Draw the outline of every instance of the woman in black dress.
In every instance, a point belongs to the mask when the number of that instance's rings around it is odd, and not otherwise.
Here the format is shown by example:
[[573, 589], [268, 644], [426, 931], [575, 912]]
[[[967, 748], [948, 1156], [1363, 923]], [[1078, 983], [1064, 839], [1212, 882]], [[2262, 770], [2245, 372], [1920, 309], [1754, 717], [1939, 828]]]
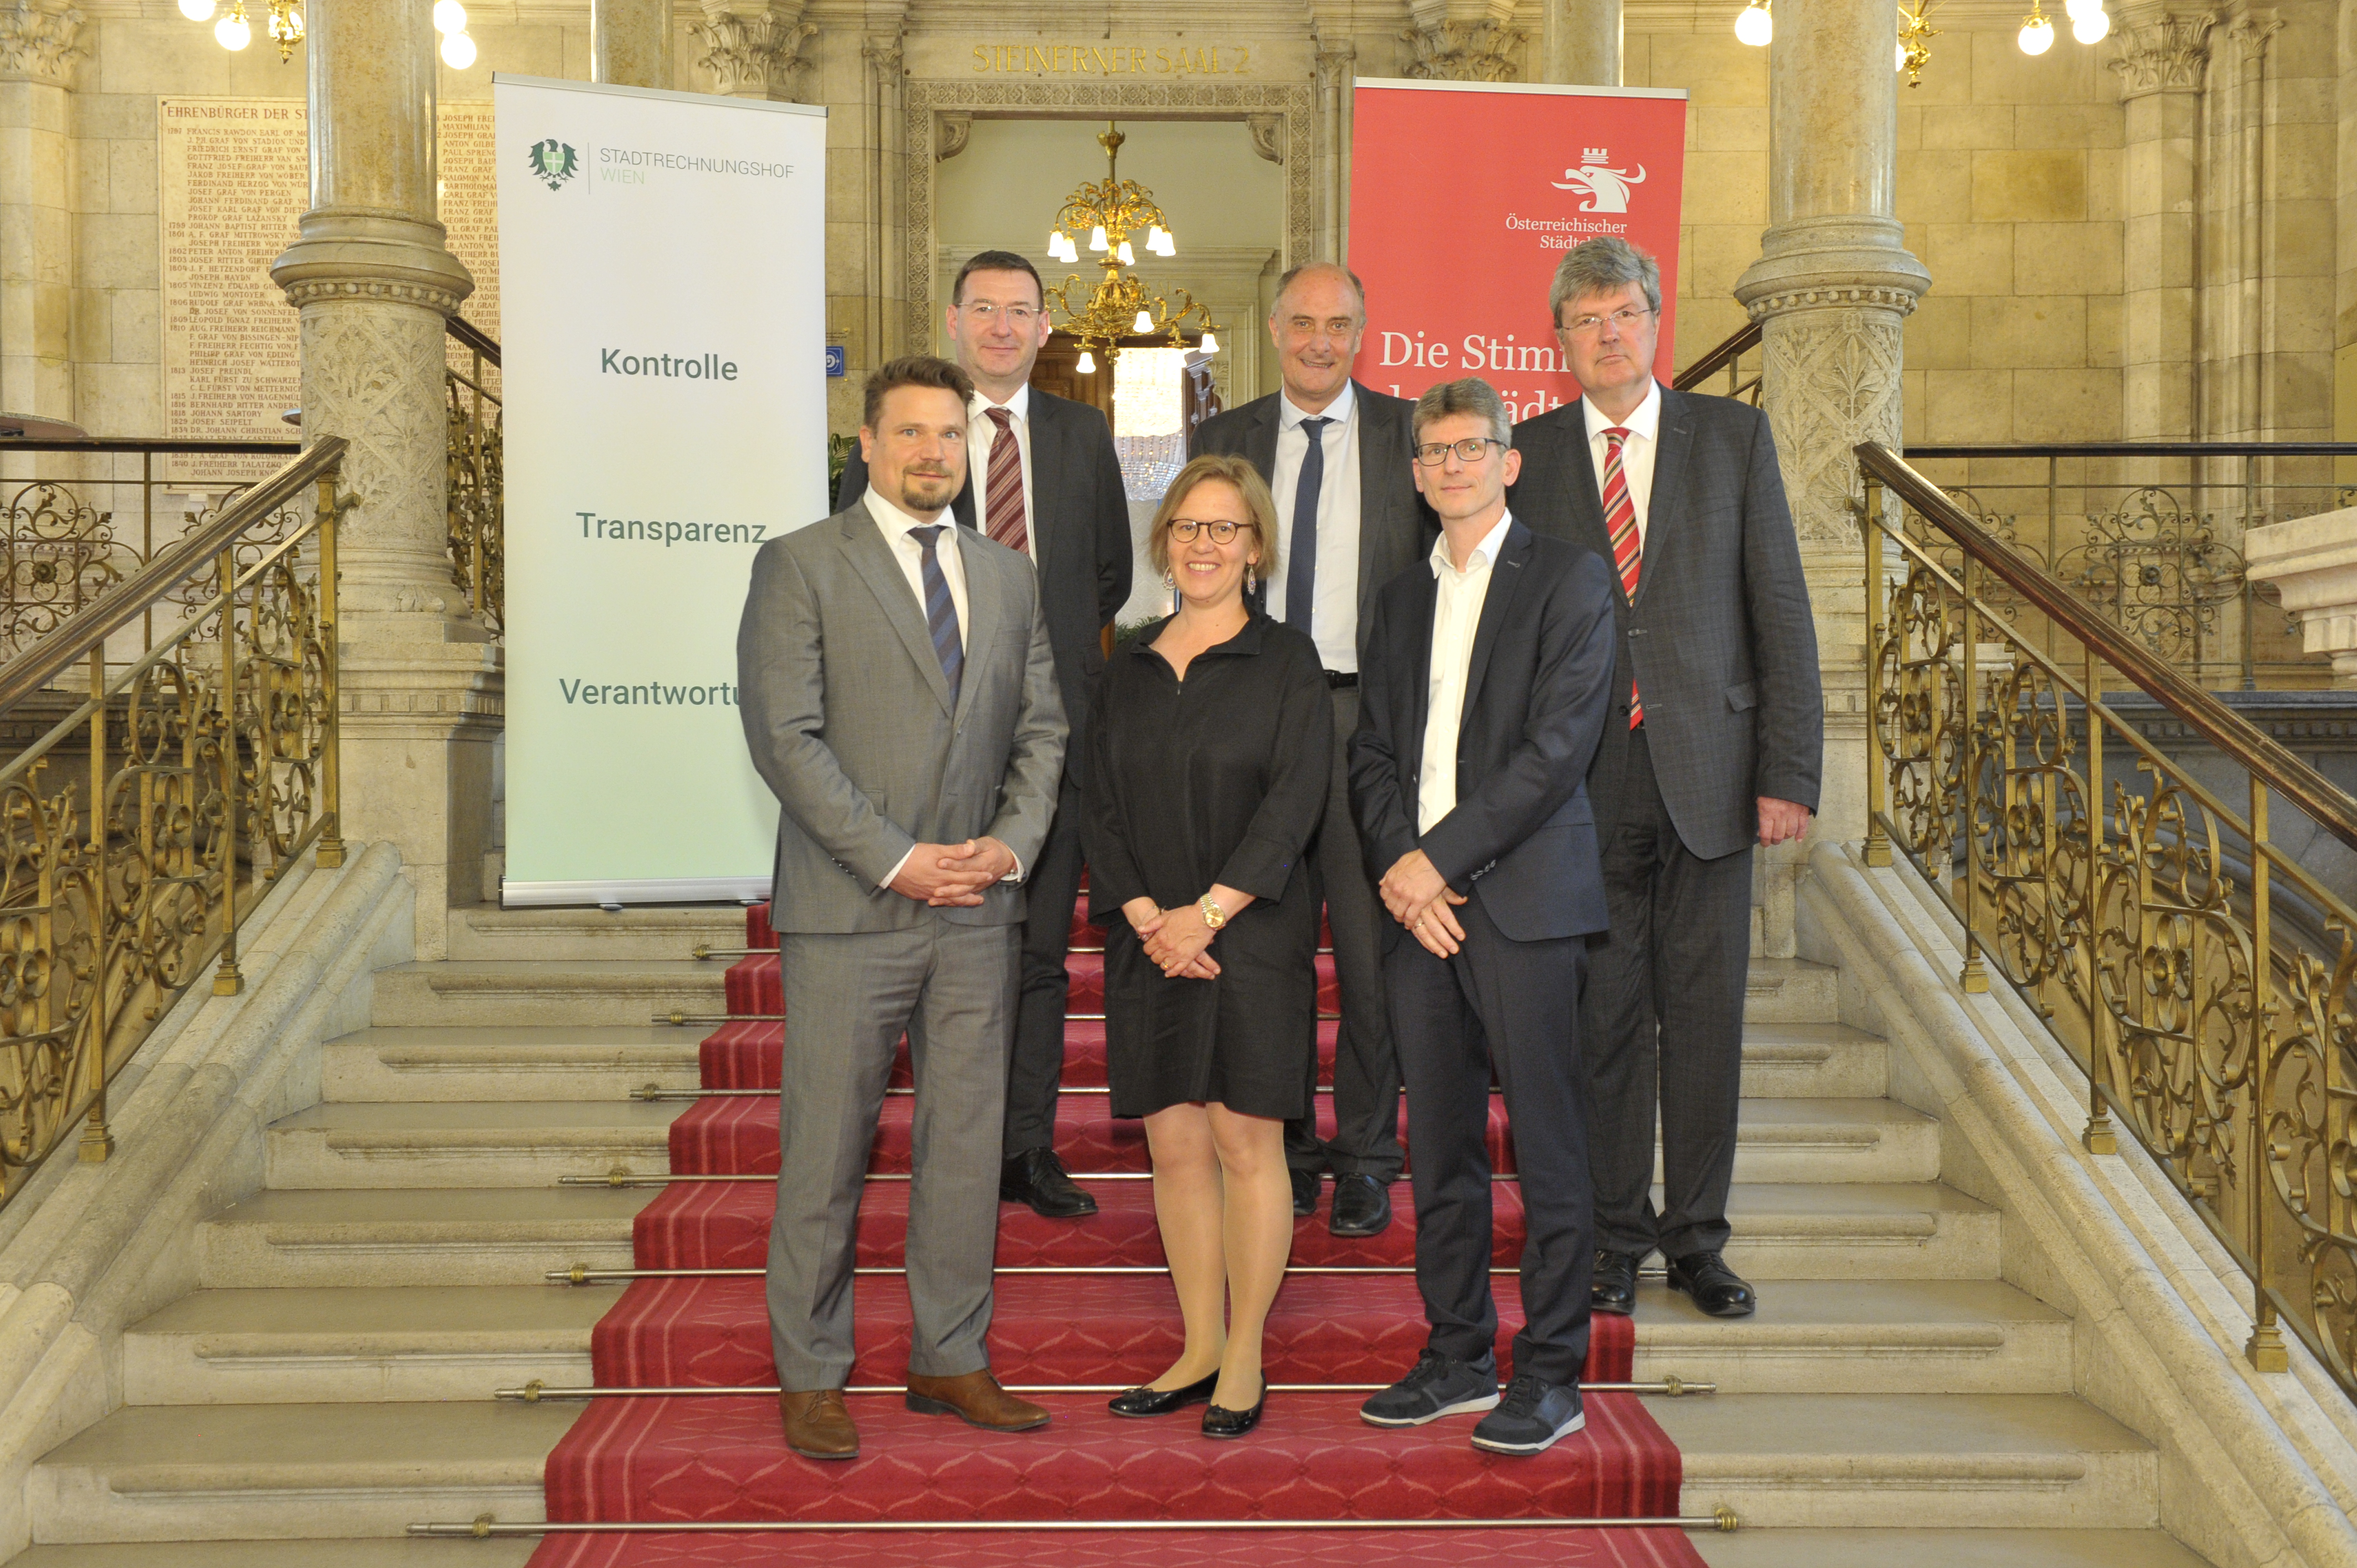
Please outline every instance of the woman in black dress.
[[1327, 800], [1332, 746], [1330, 696], [1314, 642], [1252, 608], [1251, 585], [1275, 569], [1275, 506], [1260, 476], [1241, 457], [1203, 456], [1187, 464], [1166, 496], [1150, 533], [1149, 555], [1179, 596], [1179, 608], [1116, 651], [1099, 681], [1085, 799], [1092, 919], [1106, 927], [1108, 1065], [1113, 1114], [1145, 1118], [1159, 1230], [1186, 1326], [1182, 1355], [1161, 1377], [1111, 1402], [1115, 1414], [1153, 1416], [1207, 1400], [1206, 1435], [1238, 1436], [1256, 1424], [1266, 1394], [1261, 1358], [1263, 1324], [1286, 1271], [1295, 1218], [1282, 1141], [1284, 1119], [1308, 1113], [1299, 1066], [1315, 1028], [1318, 914], [1303, 854]]

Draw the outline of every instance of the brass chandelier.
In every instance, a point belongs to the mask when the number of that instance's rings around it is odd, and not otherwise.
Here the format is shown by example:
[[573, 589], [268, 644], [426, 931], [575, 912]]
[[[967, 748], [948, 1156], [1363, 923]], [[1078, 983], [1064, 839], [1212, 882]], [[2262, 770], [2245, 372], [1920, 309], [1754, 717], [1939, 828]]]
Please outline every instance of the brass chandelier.
[[1113, 122], [1096, 138], [1109, 158], [1107, 178], [1077, 187], [1060, 210], [1048, 246], [1051, 257], [1070, 264], [1080, 261], [1074, 234], [1087, 233], [1090, 252], [1101, 253], [1103, 276], [1092, 285], [1076, 273], [1050, 292], [1060, 328], [1079, 341], [1082, 351], [1075, 367], [1080, 373], [1092, 373], [1097, 369], [1093, 350], [1101, 349], [1109, 366], [1117, 356], [1122, 338], [1167, 334], [1172, 347], [1185, 347], [1184, 333], [1191, 325], [1200, 329], [1200, 350], [1217, 353], [1216, 329], [1208, 310], [1182, 288], [1158, 294], [1129, 269], [1136, 265], [1133, 236], [1143, 231], [1145, 250], [1166, 258], [1175, 255], [1175, 242], [1166, 218], [1147, 188], [1117, 176], [1117, 151], [1125, 139]]

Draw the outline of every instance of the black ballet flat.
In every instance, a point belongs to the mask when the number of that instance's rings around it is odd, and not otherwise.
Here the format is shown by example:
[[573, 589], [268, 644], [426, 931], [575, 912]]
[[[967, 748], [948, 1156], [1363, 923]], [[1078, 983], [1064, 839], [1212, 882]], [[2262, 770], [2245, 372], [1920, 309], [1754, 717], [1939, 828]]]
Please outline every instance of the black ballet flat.
[[1259, 1423], [1266, 1403], [1268, 1386], [1265, 1378], [1263, 1391], [1258, 1402], [1248, 1410], [1238, 1412], [1213, 1403], [1208, 1406], [1201, 1419], [1201, 1432], [1206, 1437], [1229, 1438], [1240, 1437], [1251, 1432]]
[[1218, 1375], [1216, 1371], [1195, 1382], [1170, 1391], [1157, 1391], [1149, 1386], [1132, 1389], [1114, 1397], [1107, 1407], [1114, 1415], [1134, 1418], [1146, 1418], [1165, 1415], [1189, 1405], [1209, 1402], [1216, 1386]]

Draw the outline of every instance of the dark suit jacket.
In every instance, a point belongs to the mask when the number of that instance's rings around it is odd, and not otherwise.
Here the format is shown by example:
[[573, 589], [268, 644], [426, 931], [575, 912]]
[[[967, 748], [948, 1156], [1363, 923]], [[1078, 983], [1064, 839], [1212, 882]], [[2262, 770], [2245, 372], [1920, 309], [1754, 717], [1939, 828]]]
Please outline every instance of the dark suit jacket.
[[[1637, 596], [1631, 604], [1613, 571], [1610, 590], [1620, 631], [1615, 714], [1588, 776], [1599, 826], [1608, 834], [1623, 816], [1620, 792], [1631, 678], [1641, 694], [1652, 767], [1666, 810], [1683, 842], [1696, 857], [1720, 858], [1756, 841], [1759, 795], [1818, 806], [1824, 725], [1813, 617], [1769, 423], [1761, 412], [1734, 400], [1665, 390]], [[1515, 516], [1534, 528], [1612, 559], [1580, 402], [1523, 421], [1513, 432], [1523, 463], [1511, 501]]]
[[[1613, 696], [1614, 636], [1609, 564], [1593, 553], [1534, 533], [1517, 520], [1509, 529], [1487, 591], [1471, 650], [1457, 762], [1458, 805], [1424, 834], [1415, 830], [1437, 584], [1428, 562], [1420, 561], [1385, 584], [1377, 599], [1361, 670], [1360, 722], [1351, 744], [1350, 791], [1371, 875], [1379, 878], [1403, 855], [1421, 846], [1451, 887], [1479, 898], [1501, 932], [1516, 941], [1563, 938], [1603, 930], [1608, 924], [1598, 845], [1586, 780]], [[1405, 934], [1390, 923], [1387, 942]]]
[[[1412, 403], [1353, 382], [1359, 418], [1360, 544], [1357, 634], [1361, 664], [1367, 659], [1369, 618], [1378, 591], [1406, 566], [1424, 558], [1438, 531], [1437, 521], [1413, 482]], [[1204, 421], [1189, 441], [1189, 457], [1205, 454], [1243, 455], [1265, 479], [1272, 479], [1279, 425], [1279, 393], [1272, 393]]]
[[[1127, 499], [1108, 423], [1100, 409], [1032, 388], [1028, 412], [1032, 495], [1028, 524], [1035, 541], [1039, 590], [1071, 736], [1066, 757], [1067, 779], [1077, 789], [1087, 757], [1091, 696], [1096, 675], [1103, 667], [1102, 630], [1130, 596], [1134, 551]], [[838, 513], [856, 504], [869, 485], [866, 462], [855, 444], [836, 494]], [[966, 485], [952, 502], [958, 525], [976, 529], [976, 476], [969, 472]]]

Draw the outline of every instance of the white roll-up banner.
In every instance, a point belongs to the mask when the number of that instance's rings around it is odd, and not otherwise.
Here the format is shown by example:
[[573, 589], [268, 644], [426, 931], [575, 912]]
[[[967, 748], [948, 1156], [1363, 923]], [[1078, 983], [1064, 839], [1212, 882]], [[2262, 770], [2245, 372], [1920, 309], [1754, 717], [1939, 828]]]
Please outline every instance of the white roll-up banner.
[[825, 516], [823, 109], [501, 75], [494, 78], [502, 305], [507, 678], [506, 904], [610, 904], [757, 898], [770, 892], [777, 806], [747, 757], [737, 703], [735, 637], [754, 554], [763, 541]]

